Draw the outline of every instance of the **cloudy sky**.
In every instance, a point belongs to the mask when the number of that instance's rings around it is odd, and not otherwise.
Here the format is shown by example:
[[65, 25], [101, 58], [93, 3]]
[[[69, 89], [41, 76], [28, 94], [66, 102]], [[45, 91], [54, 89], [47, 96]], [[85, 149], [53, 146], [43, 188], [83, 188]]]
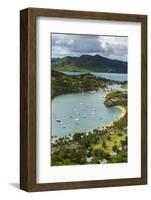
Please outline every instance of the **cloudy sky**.
[[86, 35], [70, 34], [58, 34], [55, 33], [51, 34], [52, 38], [51, 37], [52, 47], [52, 57], [56, 57], [75, 56], [80, 56], [84, 54], [92, 55], [96, 55], [96, 54], [110, 58], [120, 60], [127, 61], [128, 45], [128, 38], [126, 37], [102, 36]]

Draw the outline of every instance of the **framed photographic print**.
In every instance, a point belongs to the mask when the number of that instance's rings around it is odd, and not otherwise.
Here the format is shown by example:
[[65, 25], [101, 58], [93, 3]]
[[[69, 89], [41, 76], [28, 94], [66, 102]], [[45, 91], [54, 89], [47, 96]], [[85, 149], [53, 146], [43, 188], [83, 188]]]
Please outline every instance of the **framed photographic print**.
[[27, 8], [20, 12], [20, 94], [21, 99], [20, 110], [20, 188], [26, 191], [36, 191], [72, 189], [147, 184], [147, 15], [142, 15], [109, 13], [76, 11], [33, 8]]

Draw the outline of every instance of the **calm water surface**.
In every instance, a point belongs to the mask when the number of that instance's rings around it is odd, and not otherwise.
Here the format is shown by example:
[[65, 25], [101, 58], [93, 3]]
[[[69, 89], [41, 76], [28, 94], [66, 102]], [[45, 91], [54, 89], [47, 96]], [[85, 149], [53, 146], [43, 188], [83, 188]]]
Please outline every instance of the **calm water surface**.
[[[100, 77], [112, 80], [119, 81], [127, 81], [127, 74], [121, 74], [117, 73], [119, 74], [115, 73], [105, 73], [93, 72], [95, 73], [90, 73], [97, 77]], [[71, 72], [65, 71], [63, 72], [62, 70], [62, 74], [63, 73], [67, 75], [80, 75], [85, 73], [79, 72]]]
[[117, 119], [121, 112], [119, 108], [114, 107], [108, 108], [104, 106], [104, 100], [105, 92], [101, 91], [96, 92], [92, 94], [93, 93], [85, 93], [84, 95], [80, 93], [72, 94], [67, 94], [56, 97], [52, 100], [52, 135], [55, 136], [63, 136], [77, 132], [85, 132], [99, 127], [100, 128], [108, 124]]

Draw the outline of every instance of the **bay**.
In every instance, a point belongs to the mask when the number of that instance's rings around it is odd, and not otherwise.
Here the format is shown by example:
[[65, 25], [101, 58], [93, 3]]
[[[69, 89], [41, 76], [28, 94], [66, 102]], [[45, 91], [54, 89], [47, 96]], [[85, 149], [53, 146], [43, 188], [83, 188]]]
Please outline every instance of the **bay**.
[[88, 92], [84, 94], [78, 93], [61, 95], [56, 97], [52, 100], [52, 119], [51, 123], [52, 131], [52, 136], [54, 136], [61, 137], [69, 134], [73, 134], [77, 132], [87, 132], [92, 130], [96, 128], [101, 128], [111, 123], [118, 118], [121, 113], [120, 109], [116, 107], [106, 107], [104, 104], [104, 98], [106, 94], [104, 91], [101, 90], [94, 93], [90, 93]]

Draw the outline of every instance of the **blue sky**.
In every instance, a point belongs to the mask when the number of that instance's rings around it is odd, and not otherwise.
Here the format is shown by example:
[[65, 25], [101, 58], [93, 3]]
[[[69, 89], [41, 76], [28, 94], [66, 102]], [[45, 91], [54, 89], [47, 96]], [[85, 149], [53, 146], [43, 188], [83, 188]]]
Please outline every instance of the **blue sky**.
[[62, 34], [52, 33], [52, 39], [51, 37], [52, 45], [52, 57], [56, 57], [75, 56], [80, 56], [85, 54], [92, 55], [99, 55], [110, 58], [111, 59], [115, 59], [120, 60], [127, 61], [128, 47], [128, 37], [108, 36], [100, 36], [88, 35], [68, 34]]

